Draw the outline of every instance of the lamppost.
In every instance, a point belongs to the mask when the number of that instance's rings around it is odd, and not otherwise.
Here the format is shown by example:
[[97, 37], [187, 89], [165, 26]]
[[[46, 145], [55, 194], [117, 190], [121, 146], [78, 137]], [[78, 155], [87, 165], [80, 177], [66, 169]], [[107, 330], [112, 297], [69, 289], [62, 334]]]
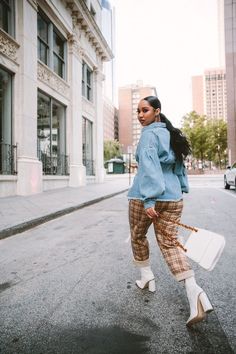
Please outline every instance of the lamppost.
[[131, 162], [132, 150], [132, 146], [128, 146], [127, 149], [128, 154], [129, 158], [129, 186], [131, 183]]

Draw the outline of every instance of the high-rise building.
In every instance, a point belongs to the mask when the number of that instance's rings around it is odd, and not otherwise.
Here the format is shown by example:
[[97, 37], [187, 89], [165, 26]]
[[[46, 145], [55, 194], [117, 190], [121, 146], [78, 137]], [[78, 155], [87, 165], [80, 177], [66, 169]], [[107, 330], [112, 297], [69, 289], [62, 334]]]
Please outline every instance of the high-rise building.
[[225, 44], [224, 25], [224, 0], [217, 0], [217, 4], [218, 24], [218, 44], [219, 62], [219, 66], [221, 67], [225, 67]]
[[213, 69], [208, 69], [204, 71], [204, 75], [200, 76], [196, 76], [192, 77], [192, 94], [193, 110], [200, 114], [204, 114], [208, 117], [214, 119], [221, 119], [227, 120], [227, 102], [226, 77], [224, 68], [217, 68]]
[[203, 76], [199, 75], [200, 76], [193, 76], [192, 79], [192, 109], [200, 115], [203, 115], [204, 113], [204, 87], [203, 82], [204, 84], [204, 80]]
[[127, 147], [132, 147], [134, 150], [139, 140], [141, 132], [141, 126], [137, 118], [137, 110], [138, 102], [143, 98], [147, 96], [153, 95], [157, 96], [156, 88], [152, 86], [147, 85], [143, 85], [143, 81], [139, 81], [135, 84], [119, 88], [119, 142], [123, 145], [123, 149], [124, 153], [127, 153], [129, 148]]
[[230, 164], [236, 161], [236, 88], [236, 34], [235, 30], [236, 26], [236, 11], [235, 13], [236, 5], [236, 0], [225, 0], [224, 5], [225, 32], [225, 43], [226, 65], [226, 71], [227, 93], [227, 104], [228, 112], [227, 110], [228, 140], [228, 146], [229, 162]]
[[227, 103], [226, 84], [226, 80], [225, 69], [220, 68], [205, 70], [204, 75], [204, 100], [205, 114], [209, 117], [214, 119], [219, 118], [223, 118], [221, 119], [227, 120]]
[[103, 97], [104, 95], [103, 104], [103, 118], [104, 122], [103, 126], [104, 130], [104, 140], [109, 140], [118, 139], [118, 136], [116, 127], [118, 123], [118, 119], [115, 98], [115, 34], [115, 8], [111, 6], [110, 2], [107, 0], [101, 0], [102, 10], [102, 31], [104, 36], [114, 55], [113, 59], [111, 61], [104, 63], [103, 67], [103, 71], [105, 79], [103, 86]]

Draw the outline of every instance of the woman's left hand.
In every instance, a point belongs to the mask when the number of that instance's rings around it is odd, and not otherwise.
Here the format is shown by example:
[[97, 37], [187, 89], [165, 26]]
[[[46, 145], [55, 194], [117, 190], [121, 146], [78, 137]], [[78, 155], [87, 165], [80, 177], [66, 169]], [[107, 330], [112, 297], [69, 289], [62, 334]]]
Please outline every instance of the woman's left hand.
[[145, 211], [148, 217], [152, 219], [154, 219], [158, 217], [160, 215], [155, 211], [154, 207], [150, 207], [150, 208], [145, 209]]

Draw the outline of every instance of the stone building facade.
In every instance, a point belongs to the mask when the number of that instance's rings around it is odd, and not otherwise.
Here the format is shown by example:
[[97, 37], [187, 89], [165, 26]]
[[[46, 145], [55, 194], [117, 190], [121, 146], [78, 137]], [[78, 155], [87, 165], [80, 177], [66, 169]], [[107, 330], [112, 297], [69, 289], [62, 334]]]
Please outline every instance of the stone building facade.
[[102, 182], [104, 177], [103, 158], [103, 102], [102, 97], [104, 76], [103, 71], [103, 62], [112, 60], [113, 54], [102, 33], [102, 6], [100, 0], [2, 0], [0, 5], [3, 16], [0, 20], [0, 196], [15, 195], [28, 195], [66, 186], [77, 187], [93, 181]]

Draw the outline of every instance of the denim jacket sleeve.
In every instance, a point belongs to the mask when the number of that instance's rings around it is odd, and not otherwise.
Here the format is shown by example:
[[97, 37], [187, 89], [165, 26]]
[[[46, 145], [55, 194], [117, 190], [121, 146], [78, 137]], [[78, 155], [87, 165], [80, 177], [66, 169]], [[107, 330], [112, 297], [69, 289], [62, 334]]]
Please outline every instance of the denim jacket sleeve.
[[143, 198], [144, 204], [144, 208], [146, 209], [154, 206], [157, 197], [164, 193], [165, 189], [165, 184], [161, 166], [158, 155], [157, 148], [153, 146], [153, 147], [148, 146], [141, 149], [139, 156], [139, 186], [140, 192]]
[[174, 172], [178, 177], [181, 187], [182, 192], [188, 193], [189, 191], [188, 177], [187, 176], [186, 168], [183, 162], [178, 161], [175, 163]]

